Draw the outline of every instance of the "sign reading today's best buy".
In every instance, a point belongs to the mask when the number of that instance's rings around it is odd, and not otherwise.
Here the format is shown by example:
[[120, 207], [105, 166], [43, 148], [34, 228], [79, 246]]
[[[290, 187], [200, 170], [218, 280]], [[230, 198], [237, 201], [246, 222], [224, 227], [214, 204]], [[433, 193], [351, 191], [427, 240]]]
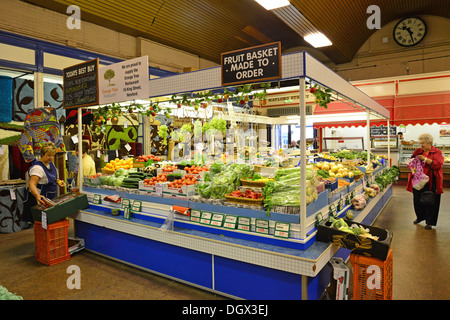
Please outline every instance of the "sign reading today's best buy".
[[260, 82], [272, 80], [276, 80], [281, 78], [281, 43], [278, 42], [268, 44], [229, 52], [221, 54], [222, 78], [222, 86]]

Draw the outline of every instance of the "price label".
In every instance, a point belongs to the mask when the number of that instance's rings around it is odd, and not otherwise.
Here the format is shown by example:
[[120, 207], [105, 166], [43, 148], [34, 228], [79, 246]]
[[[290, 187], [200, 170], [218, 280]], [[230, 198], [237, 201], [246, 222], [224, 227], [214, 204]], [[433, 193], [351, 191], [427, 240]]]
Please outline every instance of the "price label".
[[211, 221], [212, 215], [212, 213], [204, 211], [201, 216], [200, 223], [209, 225]]
[[269, 234], [269, 220], [260, 219], [256, 219], [255, 224], [255, 231], [258, 233], [265, 234]]
[[128, 152], [132, 149], [130, 145], [127, 143], [125, 146], [125, 147]]
[[76, 136], [72, 136], [71, 138], [74, 144], [77, 144], [78, 142], [78, 137]]
[[219, 227], [223, 226], [222, 225], [224, 220], [224, 216], [223, 214], [215, 213], [212, 216], [211, 223], [209, 224]]
[[228, 215], [227, 215], [223, 224], [224, 229], [225, 228], [232, 229], [236, 229], [237, 221], [238, 216]]
[[191, 209], [191, 212], [190, 221], [199, 222], [200, 222], [201, 215], [201, 211], [199, 210]]
[[102, 203], [101, 196], [100, 194], [95, 194], [93, 199], [93, 203], [96, 204], [100, 204]]
[[247, 217], [240, 217], [238, 218], [238, 222], [237, 229], [239, 230], [250, 231], [251, 229], [251, 219]]
[[158, 184], [155, 184], [155, 191], [156, 195], [161, 196], [163, 195], [163, 192], [164, 184], [160, 183], [156, 183]]
[[275, 227], [274, 236], [282, 238], [289, 238], [290, 224], [288, 223], [276, 222]]

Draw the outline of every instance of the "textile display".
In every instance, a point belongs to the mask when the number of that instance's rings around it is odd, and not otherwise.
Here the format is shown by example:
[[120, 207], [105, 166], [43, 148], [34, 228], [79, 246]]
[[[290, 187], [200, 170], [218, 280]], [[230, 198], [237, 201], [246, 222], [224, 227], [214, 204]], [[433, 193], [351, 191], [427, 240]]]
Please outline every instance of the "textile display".
[[12, 187], [3, 186], [5, 187], [0, 187], [0, 233], [11, 233], [20, 231], [28, 227], [28, 222], [23, 221], [22, 217], [23, 213], [23, 204], [25, 196], [25, 192], [26, 188], [25, 186], [18, 187], [14, 189], [15, 191], [16, 200], [12, 200], [10, 190]]
[[9, 77], [0, 76], [0, 122], [12, 122], [12, 104], [13, 84], [13, 79]]
[[[12, 103], [13, 113], [13, 120], [18, 121], [25, 121], [26, 116], [34, 109], [34, 80], [14, 79], [13, 84], [13, 99]], [[58, 122], [64, 122], [66, 118], [65, 110], [63, 107], [63, 88], [61, 84], [53, 83], [44, 83], [44, 107], [51, 107], [56, 109], [56, 117]]]
[[56, 117], [56, 110], [53, 108], [48, 108], [42, 109], [33, 110], [29, 113], [27, 115], [25, 119], [24, 129], [21, 136], [20, 143], [20, 149], [25, 161], [30, 162], [39, 156], [42, 144], [46, 142], [53, 142], [56, 146], [58, 152], [65, 152], [65, 147], [63, 139], [60, 134], [60, 126]]

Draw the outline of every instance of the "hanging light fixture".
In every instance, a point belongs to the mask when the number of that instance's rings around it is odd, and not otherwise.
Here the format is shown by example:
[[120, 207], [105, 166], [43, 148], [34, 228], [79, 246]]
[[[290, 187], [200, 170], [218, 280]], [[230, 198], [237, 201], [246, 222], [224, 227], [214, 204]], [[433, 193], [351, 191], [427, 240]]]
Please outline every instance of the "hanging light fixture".
[[271, 10], [279, 8], [290, 5], [290, 2], [287, 0], [254, 0], [257, 2], [267, 10]]

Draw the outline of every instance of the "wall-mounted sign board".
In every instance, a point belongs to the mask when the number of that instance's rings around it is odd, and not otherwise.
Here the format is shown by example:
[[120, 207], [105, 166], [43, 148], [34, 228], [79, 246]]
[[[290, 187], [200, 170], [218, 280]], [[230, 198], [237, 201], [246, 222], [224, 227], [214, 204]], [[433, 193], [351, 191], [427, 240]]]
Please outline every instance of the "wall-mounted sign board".
[[226, 86], [256, 82], [263, 82], [265, 81], [281, 79], [281, 43], [278, 42], [267, 44], [253, 47], [234, 51], [221, 54], [222, 78], [222, 86]]
[[68, 109], [99, 105], [98, 75], [99, 63], [99, 59], [94, 59], [89, 61], [66, 68], [63, 71], [63, 90], [64, 96], [63, 101], [64, 109]]
[[148, 56], [141, 57], [117, 63], [100, 68], [99, 73], [99, 97], [101, 105], [105, 104], [116, 103], [141, 99], [149, 99], [149, 77]]

